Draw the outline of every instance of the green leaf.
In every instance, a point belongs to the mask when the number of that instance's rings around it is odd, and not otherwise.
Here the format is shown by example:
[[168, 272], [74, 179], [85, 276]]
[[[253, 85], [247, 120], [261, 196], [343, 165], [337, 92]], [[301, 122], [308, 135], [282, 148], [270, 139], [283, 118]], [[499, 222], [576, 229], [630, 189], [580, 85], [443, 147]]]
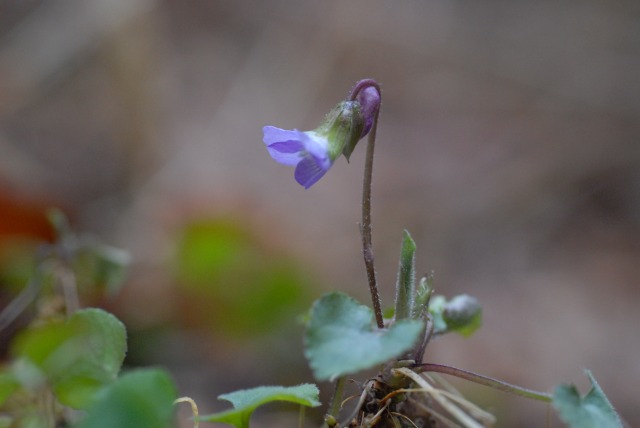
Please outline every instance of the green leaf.
[[197, 420], [209, 422], [218, 422], [230, 424], [238, 428], [248, 428], [251, 415], [257, 407], [270, 402], [277, 401], [284, 401], [296, 403], [306, 406], [315, 407], [321, 405], [318, 400], [319, 392], [318, 388], [312, 384], [302, 384], [300, 385], [291, 387], [273, 386], [264, 386], [221, 395], [218, 397], [232, 403], [234, 409], [214, 414], [201, 416]]
[[44, 384], [45, 386], [47, 380], [42, 370], [35, 364], [27, 358], [19, 358], [12, 362], [10, 369], [12, 376], [22, 389], [33, 391], [40, 389]]
[[404, 230], [396, 287], [395, 306], [395, 316], [397, 320], [407, 318], [411, 318], [413, 310], [415, 287], [415, 257], [416, 245], [407, 230]]
[[[222, 217], [201, 219], [187, 225], [181, 232], [176, 251], [176, 274], [194, 321], [214, 330], [216, 335], [235, 340], [253, 338], [276, 331], [310, 305], [309, 289], [313, 288], [309, 278], [295, 259], [265, 249], [257, 235], [237, 218]], [[232, 318], [234, 322], [227, 322]]]
[[173, 403], [177, 397], [175, 385], [166, 371], [159, 369], [140, 369], [123, 375], [114, 383], [104, 387], [96, 394], [92, 403], [87, 409], [87, 415], [84, 419], [74, 426], [74, 428], [119, 428], [124, 427], [147, 428], [167, 428], [175, 426]]
[[38, 414], [34, 412], [30, 412], [22, 415], [12, 420], [9, 426], [11, 428], [19, 427], [20, 428], [50, 428], [51, 422], [42, 414]]
[[113, 315], [100, 309], [84, 309], [77, 312], [66, 321], [56, 321], [30, 329], [17, 339], [13, 351], [17, 357], [25, 359], [37, 367], [43, 372], [61, 403], [76, 408], [82, 408], [86, 406], [95, 392], [101, 387], [115, 380], [122, 364], [126, 351], [126, 333], [124, 325]]
[[561, 385], [556, 388], [553, 398], [553, 406], [557, 409], [561, 419], [565, 422], [572, 428], [623, 428], [622, 422], [611, 404], [590, 371], [586, 371], [592, 386], [588, 393], [582, 398], [579, 392], [574, 385]]
[[0, 374], [0, 406], [18, 389], [20, 385], [18, 381], [12, 372], [3, 370]]
[[373, 314], [370, 308], [359, 303], [354, 299], [342, 293], [330, 293], [317, 300], [312, 307], [310, 320], [305, 333], [305, 353], [316, 378], [320, 380], [328, 380], [367, 369], [386, 362], [401, 355], [412, 348], [416, 342], [423, 326], [422, 321], [405, 319], [398, 321], [388, 329], [378, 329], [373, 327]]

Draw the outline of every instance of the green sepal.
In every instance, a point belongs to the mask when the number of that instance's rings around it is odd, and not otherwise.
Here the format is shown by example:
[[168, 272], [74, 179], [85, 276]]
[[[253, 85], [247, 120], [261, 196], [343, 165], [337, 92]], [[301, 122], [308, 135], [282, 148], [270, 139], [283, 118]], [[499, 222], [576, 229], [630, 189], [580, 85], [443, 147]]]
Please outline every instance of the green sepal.
[[342, 153], [349, 160], [350, 156], [361, 136], [364, 126], [364, 120], [361, 113], [358, 101], [342, 101], [329, 112], [320, 126], [316, 130], [312, 131], [327, 138], [329, 155], [332, 161], [336, 159]]
[[419, 282], [415, 296], [412, 314], [412, 318], [417, 319], [425, 318], [427, 313], [433, 291], [433, 281], [434, 275], [432, 273], [427, 276], [421, 278]]

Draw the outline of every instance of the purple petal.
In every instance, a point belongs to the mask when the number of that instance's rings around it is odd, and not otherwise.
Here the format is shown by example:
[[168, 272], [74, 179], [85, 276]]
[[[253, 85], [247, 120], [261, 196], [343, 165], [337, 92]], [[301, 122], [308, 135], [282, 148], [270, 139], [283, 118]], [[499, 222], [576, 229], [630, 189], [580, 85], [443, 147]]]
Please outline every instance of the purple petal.
[[328, 170], [331, 163], [328, 152], [328, 142], [326, 137], [318, 135], [315, 131], [311, 131], [302, 133], [302, 140], [305, 150], [315, 158], [317, 162], [324, 166], [322, 167]]
[[296, 153], [301, 151], [305, 148], [302, 142], [293, 140], [289, 140], [287, 141], [278, 142], [267, 145], [269, 146], [267, 147], [281, 153]]
[[304, 145], [299, 141], [295, 141], [291, 140], [291, 141], [276, 142], [267, 146], [268, 151], [273, 159], [282, 164], [290, 166], [294, 166], [298, 164], [303, 157]]
[[298, 164], [293, 175], [298, 183], [307, 189], [317, 182], [327, 171], [331, 165], [325, 168], [312, 156], [308, 156], [301, 160]]
[[265, 126], [263, 129], [263, 140], [266, 145], [271, 156], [276, 161], [285, 165], [292, 166], [297, 165], [303, 155], [304, 146], [301, 140], [304, 134], [296, 130], [285, 130], [271, 126]]
[[263, 129], [263, 142], [267, 145], [279, 142], [290, 141], [301, 141], [302, 139], [301, 132], [297, 130], [286, 130], [271, 126], [264, 126]]

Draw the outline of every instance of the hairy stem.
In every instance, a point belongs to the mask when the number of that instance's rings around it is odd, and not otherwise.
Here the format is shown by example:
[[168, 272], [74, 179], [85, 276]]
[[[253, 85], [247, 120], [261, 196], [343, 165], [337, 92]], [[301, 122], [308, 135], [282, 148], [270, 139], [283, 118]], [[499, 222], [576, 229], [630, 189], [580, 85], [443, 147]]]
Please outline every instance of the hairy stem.
[[[368, 141], [365, 162], [362, 199], [362, 218], [361, 229], [363, 256], [367, 274], [370, 292], [372, 299], [376, 322], [379, 328], [383, 328], [384, 324], [374, 264], [374, 258], [372, 242], [371, 213], [371, 201], [372, 179], [373, 164], [375, 143], [379, 112], [377, 108], [371, 129], [368, 136]], [[359, 92], [369, 87], [374, 87], [381, 96], [379, 84], [372, 79], [363, 79], [356, 84], [351, 93], [350, 99], [355, 100]]]
[[496, 379], [481, 375], [465, 370], [445, 365], [429, 363], [417, 364], [413, 369], [422, 372], [434, 372], [446, 374], [460, 378], [486, 386], [490, 387], [497, 390], [544, 402], [552, 402], [552, 395], [547, 393], [532, 390], [507, 383]]

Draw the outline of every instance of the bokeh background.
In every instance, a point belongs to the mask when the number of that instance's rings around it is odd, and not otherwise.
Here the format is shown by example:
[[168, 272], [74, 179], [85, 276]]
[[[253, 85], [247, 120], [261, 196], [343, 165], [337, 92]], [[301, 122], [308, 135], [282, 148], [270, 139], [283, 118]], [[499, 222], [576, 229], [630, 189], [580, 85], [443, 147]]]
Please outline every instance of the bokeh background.
[[[129, 365], [164, 365], [171, 370], [183, 394], [194, 396], [205, 413], [226, 407], [215, 399], [218, 394], [261, 384], [291, 384], [313, 380], [302, 355], [300, 316], [322, 292], [339, 288], [368, 303], [365, 271], [361, 261], [358, 228], [364, 147], [358, 147], [349, 163], [340, 158], [329, 174], [307, 192], [294, 182], [291, 170], [270, 160], [261, 140], [262, 125], [311, 130], [359, 78], [373, 77], [382, 84], [383, 97], [374, 174], [374, 243], [384, 305], [390, 306], [403, 227], [410, 230], [418, 246], [417, 265], [424, 272], [435, 271], [436, 291], [444, 294], [469, 293], [481, 299], [485, 325], [472, 338], [446, 337], [430, 345], [426, 358], [544, 391], [561, 382], [574, 382], [586, 391], [585, 368], [591, 369], [630, 426], [640, 426], [637, 392], [640, 379], [640, 140], [640, 5], [633, 1], [540, 2], [375, 0], [332, 1], [142, 0], [0, 1], [0, 268], [2, 304], [6, 305], [20, 287], [8, 273], [50, 232], [42, 212], [57, 205], [71, 217], [74, 227], [130, 252], [132, 260], [126, 285], [117, 296], [93, 302], [114, 311], [130, 327]], [[540, 427], [547, 421], [547, 406], [457, 383], [474, 400], [498, 414], [498, 426]], [[295, 426], [273, 405], [256, 420], [258, 426]]]

